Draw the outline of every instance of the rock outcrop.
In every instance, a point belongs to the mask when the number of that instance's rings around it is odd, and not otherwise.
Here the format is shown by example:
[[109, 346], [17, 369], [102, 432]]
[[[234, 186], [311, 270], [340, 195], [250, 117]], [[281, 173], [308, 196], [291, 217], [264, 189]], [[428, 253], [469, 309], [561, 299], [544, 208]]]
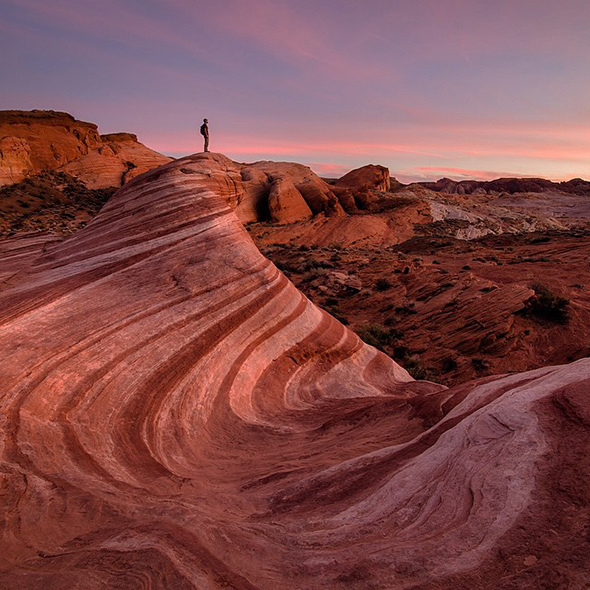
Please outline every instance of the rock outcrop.
[[34, 110], [36, 111], [0, 111], [0, 185], [10, 184], [22, 180], [25, 176], [47, 170], [56, 170], [65, 164], [87, 154], [93, 149], [100, 147], [101, 141], [96, 124], [78, 121], [68, 114], [62, 112]]
[[385, 192], [390, 190], [391, 182], [389, 169], [379, 165], [367, 165], [351, 171], [336, 181], [336, 186], [345, 187], [353, 191], [363, 191], [368, 189], [372, 189]]
[[21, 181], [25, 177], [45, 171], [64, 171], [83, 180], [89, 188], [119, 187], [130, 179], [139, 174], [172, 160], [150, 149], [138, 142], [135, 135], [127, 133], [99, 135], [96, 124], [79, 121], [67, 113], [51, 111], [34, 110], [30, 111], [0, 111], [0, 186]]
[[364, 210], [369, 209], [377, 200], [373, 191], [379, 191], [384, 192], [390, 190], [391, 184], [390, 174], [388, 168], [378, 165], [367, 165], [360, 168], [354, 169], [336, 181], [333, 190], [337, 195], [347, 212], [352, 214], [357, 213], [359, 209]]
[[121, 186], [136, 176], [172, 160], [138, 142], [136, 135], [129, 133], [118, 133], [100, 136], [102, 143], [100, 147], [90, 151], [88, 154], [61, 167], [61, 170], [79, 178], [91, 189], [97, 189], [112, 186]]
[[282, 223], [287, 223], [304, 220], [313, 217], [313, 214], [301, 193], [297, 189], [291, 180], [284, 179], [274, 181], [271, 186], [268, 199], [268, 205], [271, 222]]
[[582, 195], [590, 195], [590, 182], [578, 178], [562, 182], [554, 182], [541, 178], [500, 178], [489, 181], [466, 180], [460, 181], [455, 181], [448, 178], [442, 178], [435, 182], [424, 182], [419, 184], [433, 191], [455, 194], [480, 194], [503, 193], [511, 194], [520, 193], [526, 193], [563, 192]]
[[126, 183], [87, 227], [59, 244], [47, 244], [40, 256], [4, 280], [0, 290], [1, 463], [3, 525], [0, 530], [0, 577], [7, 590], [68, 588], [255, 589], [412, 589], [582, 588], [588, 579], [587, 522], [589, 488], [590, 360], [476, 382], [451, 390], [426, 382], [417, 382], [389, 358], [364, 343], [332, 317], [315, 307], [256, 249], [218, 188], [234, 184], [235, 173], [222, 158], [193, 156], [173, 162]]
[[269, 221], [280, 224], [284, 224], [307, 220], [313, 216], [332, 217], [342, 217], [346, 215], [339, 202], [327, 183], [320, 178], [308, 167], [297, 163], [262, 161], [251, 164], [236, 163], [220, 153], [200, 153], [192, 157], [205, 168], [208, 172], [198, 172], [185, 167], [186, 174], [204, 174], [209, 177], [218, 194], [235, 210], [237, 216], [242, 222]]

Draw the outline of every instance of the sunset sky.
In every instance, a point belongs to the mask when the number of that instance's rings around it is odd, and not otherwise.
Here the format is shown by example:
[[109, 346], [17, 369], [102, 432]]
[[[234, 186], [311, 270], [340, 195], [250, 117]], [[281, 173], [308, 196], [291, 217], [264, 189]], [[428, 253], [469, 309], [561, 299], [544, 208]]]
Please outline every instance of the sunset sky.
[[386, 165], [401, 181], [435, 179], [440, 177], [489, 179], [501, 176], [539, 176], [559, 180], [575, 177], [590, 178], [590, 0], [132, 0], [0, 0], [0, 109], [50, 109], [67, 111], [77, 118], [98, 123], [101, 132], [131, 131], [151, 148], [176, 157], [203, 149], [198, 130], [202, 117], [210, 119], [211, 149], [240, 161], [267, 159], [302, 162], [324, 176], [337, 176], [354, 167], [370, 163]]

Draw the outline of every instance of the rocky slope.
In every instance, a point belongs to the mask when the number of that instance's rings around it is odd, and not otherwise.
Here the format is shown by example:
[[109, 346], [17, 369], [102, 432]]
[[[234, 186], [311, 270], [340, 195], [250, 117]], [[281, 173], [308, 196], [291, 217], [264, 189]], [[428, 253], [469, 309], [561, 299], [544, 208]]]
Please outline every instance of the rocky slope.
[[416, 382], [390, 358], [365, 344], [332, 317], [315, 307], [258, 251], [220, 193], [234, 181], [222, 158], [202, 155], [173, 162], [127, 183], [88, 226], [63, 242], [48, 244], [34, 261], [26, 254], [33, 245], [25, 243], [21, 267], [7, 247], [0, 248], [14, 270], [0, 290], [1, 448], [3, 525], [0, 529], [0, 573], [6, 589], [101, 588], [371, 589], [492, 589], [583, 588], [590, 573], [587, 558], [589, 484], [590, 360], [469, 383], [452, 390], [427, 382]]
[[[488, 237], [469, 242], [431, 237], [415, 237], [399, 245], [387, 247], [298, 246], [292, 243], [265, 244], [258, 234], [261, 228], [250, 226], [250, 231], [266, 256], [275, 262], [303, 292], [317, 304], [347, 323], [367, 341], [385, 351], [416, 376], [430, 378], [449, 385], [492, 374], [528, 370], [554, 363], [566, 363], [590, 354], [590, 233], [542, 233]], [[539, 295], [545, 292], [554, 294], [538, 302]]]
[[35, 110], [31, 111], [0, 111], [0, 186], [22, 181], [26, 177], [47, 171], [64, 171], [84, 181], [89, 188], [119, 187], [134, 176], [172, 160], [140, 144], [135, 135], [126, 133], [99, 135], [96, 124], [79, 121], [67, 113], [52, 111]]
[[90, 221], [115, 191], [115, 187], [104, 189], [90, 189], [80, 180], [63, 172], [44, 172], [39, 174], [27, 177], [23, 181], [0, 188], [0, 236], [30, 231], [51, 232], [55, 234], [68, 235], [78, 230]]

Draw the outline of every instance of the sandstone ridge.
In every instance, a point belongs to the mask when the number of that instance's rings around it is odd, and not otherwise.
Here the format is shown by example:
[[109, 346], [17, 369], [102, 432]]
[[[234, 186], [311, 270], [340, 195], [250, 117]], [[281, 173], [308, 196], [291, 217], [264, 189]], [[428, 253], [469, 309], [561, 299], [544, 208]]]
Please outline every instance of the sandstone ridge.
[[77, 177], [93, 189], [104, 188], [113, 186], [118, 187], [137, 175], [172, 160], [140, 144], [134, 134], [123, 133], [99, 135], [96, 124], [79, 121], [67, 113], [52, 111], [35, 110], [31, 111], [0, 111], [0, 186], [21, 181], [25, 177], [45, 171], [63, 171]]
[[308, 167], [298, 163], [261, 161], [250, 164], [234, 162], [222, 154], [202, 153], [193, 157], [202, 162], [215, 161], [223, 172], [223, 176], [217, 183], [217, 190], [235, 210], [239, 219], [244, 222], [268, 221], [277, 224], [291, 224], [310, 220], [315, 217], [332, 220], [358, 214], [360, 210], [368, 210], [376, 198], [375, 194], [389, 187], [389, 171], [386, 167], [370, 165], [354, 170], [333, 185], [329, 184], [318, 176]]
[[86, 228], [30, 259], [31, 243], [21, 243], [27, 267], [14, 263], [18, 250], [0, 249], [3, 263], [12, 264], [0, 290], [1, 453], [3, 526], [0, 530], [0, 575], [7, 590], [75, 588], [242, 589], [485, 589], [582, 588], [589, 575], [587, 558], [588, 454], [590, 360], [472, 382], [450, 390], [429, 382], [413, 381], [403, 369], [312, 304], [256, 248], [226, 200], [235, 192], [235, 168], [223, 157], [196, 155], [164, 165], [126, 183]]

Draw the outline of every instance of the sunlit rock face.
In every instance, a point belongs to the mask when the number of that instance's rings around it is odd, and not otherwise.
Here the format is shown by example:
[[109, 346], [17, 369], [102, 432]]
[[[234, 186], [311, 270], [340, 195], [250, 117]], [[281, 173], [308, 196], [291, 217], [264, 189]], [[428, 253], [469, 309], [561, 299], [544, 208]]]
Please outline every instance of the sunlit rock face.
[[171, 161], [173, 159], [163, 155], [147, 147], [138, 141], [136, 135], [129, 133], [114, 133], [116, 134], [100, 135], [101, 146], [91, 151], [86, 155], [63, 166], [60, 169], [81, 179], [90, 188], [119, 187], [138, 175]]
[[383, 166], [370, 164], [353, 170], [349, 172], [337, 181], [336, 185], [342, 187], [347, 188], [353, 191], [361, 191], [371, 189], [382, 191], [386, 191], [390, 190], [391, 182], [389, 169]]
[[325, 218], [344, 217], [346, 214], [338, 199], [326, 182], [320, 178], [308, 167], [301, 164], [288, 162], [261, 161], [249, 164], [235, 162], [220, 153], [202, 153], [192, 156], [193, 168], [184, 168], [186, 174], [197, 173], [208, 175], [211, 179], [211, 186], [233, 209], [241, 222], [269, 221], [280, 224], [288, 224], [309, 219], [314, 216]]
[[304, 297], [255, 247], [221, 192], [233, 182], [222, 157], [185, 157], [139, 177], [125, 185], [86, 228], [61, 243], [48, 243], [35, 261], [13, 266], [0, 289], [1, 477], [0, 580], [6, 589], [157, 589], [496, 588], [582, 587], [587, 578], [588, 434], [590, 361], [479, 381], [448, 390], [433, 383], [413, 381], [395, 362], [368, 345]]
[[30, 111], [0, 111], [0, 186], [18, 182], [27, 177], [48, 170], [61, 170], [81, 179], [91, 188], [119, 187], [135, 176], [168, 162], [170, 158], [152, 150], [137, 141], [137, 137], [129, 133], [119, 133], [99, 136], [97, 125], [77, 120], [66, 112], [34, 110]]

